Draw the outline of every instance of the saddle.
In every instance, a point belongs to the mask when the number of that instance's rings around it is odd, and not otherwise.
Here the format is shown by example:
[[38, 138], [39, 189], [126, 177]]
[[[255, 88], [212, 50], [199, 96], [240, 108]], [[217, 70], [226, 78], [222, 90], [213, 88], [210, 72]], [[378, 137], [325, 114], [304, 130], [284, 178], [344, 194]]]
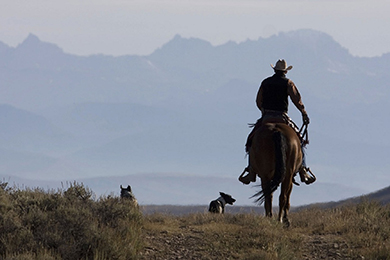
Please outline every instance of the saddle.
[[260, 123], [284, 123], [291, 127], [297, 134], [300, 138], [301, 140], [302, 138], [302, 137], [300, 133], [300, 129], [299, 128], [288, 115], [287, 113], [283, 112], [269, 110], [265, 110], [264, 112], [264, 116], [262, 118], [262, 122]]
[[249, 126], [254, 128], [248, 136], [246, 146], [246, 150], [247, 154], [249, 152], [249, 148], [251, 145], [252, 139], [254, 134], [257, 129], [261, 127], [262, 124], [267, 123], [284, 123], [291, 127], [296, 133], [298, 136], [301, 142], [302, 147], [306, 146], [307, 143], [308, 145], [308, 140], [307, 125], [303, 125], [301, 129], [298, 127], [288, 115], [287, 113], [278, 111], [269, 110], [265, 110], [262, 117], [254, 124], [249, 124], [251, 125]]

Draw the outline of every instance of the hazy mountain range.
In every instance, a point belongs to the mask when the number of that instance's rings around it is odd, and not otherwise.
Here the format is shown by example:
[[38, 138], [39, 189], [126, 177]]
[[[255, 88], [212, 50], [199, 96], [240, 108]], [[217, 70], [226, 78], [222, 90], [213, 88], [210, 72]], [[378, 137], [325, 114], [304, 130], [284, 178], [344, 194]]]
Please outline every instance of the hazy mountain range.
[[[342, 199], [375, 191], [389, 185], [390, 179], [388, 172], [390, 140], [387, 134], [390, 91], [388, 84], [390, 77], [387, 70], [390, 64], [390, 53], [374, 58], [354, 57], [327, 34], [311, 30], [299, 30], [240, 43], [229, 42], [218, 47], [199, 39], [185, 39], [178, 35], [148, 56], [136, 56], [132, 55], [116, 57], [103, 55], [78, 56], [65, 53], [55, 44], [43, 42], [31, 33], [21, 44], [14, 48], [0, 42], [0, 175], [7, 181], [26, 186], [59, 187], [63, 181], [81, 180], [98, 194], [118, 193], [120, 184], [131, 184], [140, 202], [146, 204], [202, 204], [217, 197], [220, 190], [232, 194], [239, 204], [252, 204], [249, 198], [256, 189], [244, 186], [236, 180], [246, 164], [244, 145], [249, 129], [247, 124], [255, 122], [260, 115], [254, 101], [261, 80], [273, 73], [270, 64], [282, 57], [295, 67], [287, 74], [298, 86], [311, 119], [309, 130], [308, 163], [318, 177], [318, 182], [310, 186], [302, 185], [293, 189], [292, 205], [298, 205]], [[300, 125], [301, 117], [290, 104], [290, 116]]]

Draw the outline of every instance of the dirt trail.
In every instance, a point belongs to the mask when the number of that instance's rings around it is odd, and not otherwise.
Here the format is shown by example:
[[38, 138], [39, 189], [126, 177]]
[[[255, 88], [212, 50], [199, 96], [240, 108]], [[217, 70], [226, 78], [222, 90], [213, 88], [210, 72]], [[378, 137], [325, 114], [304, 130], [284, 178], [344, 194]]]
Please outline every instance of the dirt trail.
[[205, 252], [208, 256], [210, 252], [206, 253], [204, 249], [205, 246], [202, 232], [191, 230], [183, 230], [183, 233], [175, 234], [171, 234], [166, 231], [159, 232], [158, 234], [149, 231], [145, 231], [145, 240], [147, 244], [144, 251], [141, 255], [141, 259], [216, 259], [219, 257], [211, 258], [205, 258]]
[[[223, 259], [229, 255], [229, 259], [245, 259], [245, 256], [237, 257], [238, 256], [233, 256], [228, 252], [219, 252], [210, 250], [204, 241], [204, 234], [200, 231], [186, 227], [182, 227], [182, 232], [178, 233], [174, 232], [162, 231], [157, 233], [153, 230], [145, 230], [144, 236], [146, 243], [144, 250], [141, 255], [141, 259]], [[338, 241], [338, 237], [330, 235], [321, 236], [319, 235], [314, 235], [310, 236], [305, 236], [302, 245], [302, 260], [315, 260], [319, 259], [336, 260], [342, 260], [355, 259], [349, 256], [352, 249], [344, 242], [334, 242]], [[356, 259], [364, 259], [363, 257]]]
[[[318, 235], [314, 235], [310, 236], [306, 236], [304, 240], [302, 250], [303, 259], [306, 260], [327, 259], [331, 260], [340, 259], [346, 259], [344, 260], [353, 259], [357, 258], [350, 258], [350, 253], [352, 249], [348, 245], [347, 243], [338, 241], [340, 239], [333, 235], [326, 235], [322, 236]], [[365, 259], [363, 257], [356, 259]]]

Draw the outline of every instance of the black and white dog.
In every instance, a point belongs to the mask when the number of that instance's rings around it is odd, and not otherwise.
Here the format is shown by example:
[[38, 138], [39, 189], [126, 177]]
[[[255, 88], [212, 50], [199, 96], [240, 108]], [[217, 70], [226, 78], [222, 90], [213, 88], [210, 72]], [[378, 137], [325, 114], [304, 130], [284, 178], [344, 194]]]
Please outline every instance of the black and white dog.
[[231, 195], [220, 192], [220, 197], [217, 199], [210, 202], [209, 208], [209, 212], [214, 213], [223, 214], [224, 212], [225, 204], [227, 204], [234, 205], [232, 204], [236, 201]]
[[132, 192], [131, 186], [129, 184], [127, 188], [123, 188], [121, 184], [120, 186], [121, 190], [120, 195], [121, 199], [128, 199], [132, 201], [135, 205], [138, 205], [137, 199], [136, 198]]

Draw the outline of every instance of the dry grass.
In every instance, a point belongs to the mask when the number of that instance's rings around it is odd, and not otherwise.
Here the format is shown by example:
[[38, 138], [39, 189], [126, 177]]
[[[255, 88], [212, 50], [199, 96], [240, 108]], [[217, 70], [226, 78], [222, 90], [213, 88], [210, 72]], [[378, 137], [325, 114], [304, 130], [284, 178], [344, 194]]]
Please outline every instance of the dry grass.
[[9, 188], [6, 183], [0, 183], [0, 259], [158, 259], [312, 259], [390, 259], [390, 207], [366, 200], [358, 204], [327, 209], [315, 208], [308, 208], [290, 214], [291, 228], [285, 228], [274, 219], [270, 219], [254, 213], [243, 213], [219, 215], [206, 213], [194, 213], [177, 216], [158, 213], [142, 216], [138, 208], [129, 202], [122, 201], [117, 197], [94, 198], [92, 191], [80, 184], [74, 183], [67, 188], [54, 191], [44, 191], [40, 189], [27, 189]]
[[157, 214], [146, 216], [144, 220], [144, 229], [146, 248], [140, 257], [144, 259], [194, 259], [390, 259], [390, 208], [374, 202], [364, 201], [357, 205], [353, 205], [332, 209], [325, 209], [311, 208], [299, 212], [291, 213], [292, 226], [286, 229], [274, 219], [269, 219], [255, 214], [233, 214], [217, 215], [205, 213], [201, 214], [192, 214], [185, 216], [177, 216]]
[[300, 243], [301, 239], [297, 236], [286, 233], [286, 230], [278, 223], [253, 214], [217, 215], [205, 213], [206, 214], [193, 214], [186, 216], [179, 217], [157, 214], [145, 217], [145, 226], [147, 250], [144, 253], [144, 259], [175, 259], [178, 257], [185, 259], [280, 259], [281, 256], [293, 253], [297, 254], [298, 247], [289, 248], [291, 243]]

